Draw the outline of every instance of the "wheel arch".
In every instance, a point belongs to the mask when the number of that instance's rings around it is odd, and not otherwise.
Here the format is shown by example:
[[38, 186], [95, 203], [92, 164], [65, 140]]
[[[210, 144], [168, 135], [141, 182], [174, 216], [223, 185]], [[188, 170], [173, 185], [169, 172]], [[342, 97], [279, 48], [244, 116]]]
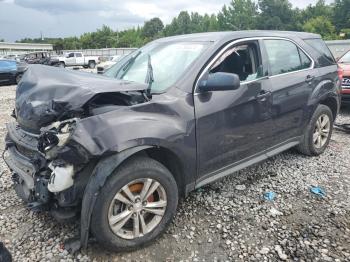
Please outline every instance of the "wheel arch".
[[338, 103], [336, 99], [337, 98], [331, 97], [333, 96], [329, 96], [325, 98], [321, 100], [320, 100], [319, 104], [322, 104], [330, 108], [332, 112], [333, 117], [333, 121], [335, 120], [338, 113], [338, 109], [339, 109]]
[[109, 176], [122, 164], [129, 159], [138, 155], [145, 155], [159, 162], [169, 169], [177, 184], [178, 188], [179, 196], [185, 196], [187, 191], [186, 188], [186, 184], [184, 178], [184, 169], [181, 159], [172, 151], [164, 147], [144, 145], [127, 149], [121, 152], [110, 155], [100, 160], [94, 169], [85, 189], [82, 202], [81, 215], [81, 221], [80, 244], [81, 247], [86, 248], [88, 241], [91, 217], [94, 206], [100, 190], [106, 182]]

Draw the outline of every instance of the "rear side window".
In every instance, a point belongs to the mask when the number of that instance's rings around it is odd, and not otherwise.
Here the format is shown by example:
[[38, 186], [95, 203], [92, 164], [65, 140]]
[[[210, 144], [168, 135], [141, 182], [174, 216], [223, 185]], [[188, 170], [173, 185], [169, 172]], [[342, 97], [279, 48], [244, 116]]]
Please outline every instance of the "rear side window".
[[268, 60], [270, 65], [271, 75], [276, 75], [296, 71], [309, 68], [311, 66], [312, 62], [308, 56], [293, 43], [289, 41], [285, 40], [264, 40], [265, 45], [268, 57]]
[[331, 52], [325, 43], [322, 39], [305, 39], [304, 41], [311, 46], [323, 56], [321, 57], [323, 57], [328, 60], [328, 65], [330, 61], [330, 63], [333, 64], [335, 63], [335, 60]]
[[76, 57], [82, 57], [82, 54], [80, 53], [76, 53]]

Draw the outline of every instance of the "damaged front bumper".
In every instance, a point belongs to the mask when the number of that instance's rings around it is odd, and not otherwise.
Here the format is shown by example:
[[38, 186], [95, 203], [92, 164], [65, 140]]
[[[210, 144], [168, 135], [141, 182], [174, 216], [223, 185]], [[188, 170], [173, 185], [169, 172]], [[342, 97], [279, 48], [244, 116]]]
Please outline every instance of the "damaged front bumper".
[[[66, 214], [76, 215], [74, 211], [81, 201], [81, 197], [85, 183], [77, 180], [82, 180], [85, 165], [80, 163], [75, 165], [69, 162], [70, 158], [74, 163], [81, 162], [69, 156], [73, 153], [71, 147], [67, 146], [68, 136], [62, 132], [56, 135], [53, 132], [53, 127], [43, 130], [40, 135], [27, 132], [22, 129], [16, 122], [7, 124], [8, 133], [5, 140], [6, 144], [6, 148], [4, 154], [4, 159], [12, 173], [12, 177], [17, 195], [31, 207], [40, 208], [42, 210], [51, 210], [58, 220], [71, 217]], [[63, 128], [61, 125], [56, 128]], [[53, 137], [57, 140], [52, 141]], [[59, 156], [63, 156], [64, 160]]]

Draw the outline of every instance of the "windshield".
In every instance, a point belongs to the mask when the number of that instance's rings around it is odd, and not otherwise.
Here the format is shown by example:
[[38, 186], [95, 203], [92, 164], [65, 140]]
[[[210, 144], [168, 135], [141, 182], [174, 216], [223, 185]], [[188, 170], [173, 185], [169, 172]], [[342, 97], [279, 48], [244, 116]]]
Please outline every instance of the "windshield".
[[148, 84], [147, 78], [149, 67], [149, 60], [151, 62], [153, 77], [151, 88], [151, 93], [157, 93], [162, 92], [176, 82], [194, 60], [201, 54], [208, 44], [205, 42], [174, 42], [172, 43], [152, 43], [140, 49], [125, 57], [107, 71], [106, 71], [105, 75], [116, 78]]
[[340, 58], [339, 61], [341, 63], [350, 63], [350, 51], [348, 51], [345, 55]]

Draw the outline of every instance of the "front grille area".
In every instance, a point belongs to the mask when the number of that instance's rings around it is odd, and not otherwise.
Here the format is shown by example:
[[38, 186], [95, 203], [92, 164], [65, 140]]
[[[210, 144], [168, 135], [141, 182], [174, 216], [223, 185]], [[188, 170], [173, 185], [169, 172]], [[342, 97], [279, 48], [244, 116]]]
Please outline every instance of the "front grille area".
[[8, 134], [9, 139], [14, 143], [17, 151], [22, 155], [30, 159], [34, 157], [37, 152], [38, 138], [36, 135], [23, 131], [17, 123], [13, 122], [7, 124]]

